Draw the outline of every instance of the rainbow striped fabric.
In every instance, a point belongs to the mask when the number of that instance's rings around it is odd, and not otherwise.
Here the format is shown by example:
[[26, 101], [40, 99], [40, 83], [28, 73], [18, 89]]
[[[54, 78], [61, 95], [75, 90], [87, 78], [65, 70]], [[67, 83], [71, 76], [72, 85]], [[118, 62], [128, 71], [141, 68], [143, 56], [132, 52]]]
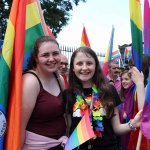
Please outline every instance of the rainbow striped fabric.
[[[4, 149], [7, 150], [19, 150], [20, 148], [20, 121], [21, 115], [20, 117], [21, 111], [20, 113], [21, 99], [21, 95], [22, 71], [22, 67], [24, 50], [25, 30], [25, 19], [26, 5], [26, 1], [20, 0], [14, 0], [12, 4], [12, 6], [8, 22], [7, 29], [5, 35], [4, 42], [2, 50], [2, 55], [0, 61], [0, 108], [2, 112], [6, 115], [6, 109], [8, 106], [7, 122], [8, 120], [7, 126], [6, 139], [5, 143], [6, 145]], [[0, 145], [0, 149], [3, 149], [3, 141], [1, 141]], [[9, 89], [9, 93], [8, 95], [8, 91]], [[9, 103], [8, 105], [8, 101], [9, 99]]]
[[130, 60], [131, 56], [131, 50], [130, 52], [128, 48], [126, 48], [124, 54], [124, 59], [126, 59]]
[[91, 47], [88, 39], [88, 36], [87, 36], [85, 27], [83, 27], [82, 35], [81, 42], [80, 46], [84, 46]]
[[115, 28], [114, 30], [114, 26], [113, 25], [111, 35], [108, 47], [107, 51], [105, 55], [103, 66], [103, 72], [106, 76], [108, 73], [108, 62], [111, 60], [112, 56], [113, 46], [114, 32]]
[[77, 147], [87, 141], [95, 136], [92, 128], [91, 125], [89, 117], [89, 113], [88, 110], [87, 110], [79, 123], [69, 138], [66, 144], [65, 149], [66, 150], [71, 150]]
[[150, 11], [149, 2], [150, 1], [146, 0], [144, 2], [144, 52], [145, 54], [149, 54], [150, 56], [150, 16], [149, 18], [150, 15]]
[[143, 51], [142, 30], [142, 20], [141, 15], [140, 0], [130, 0], [130, 19], [131, 27], [132, 43], [132, 55], [134, 62], [135, 66], [140, 70], [141, 70], [142, 64], [142, 57]]
[[150, 129], [150, 69], [149, 71], [148, 84], [147, 85], [146, 92], [145, 103], [143, 108], [142, 117], [141, 130], [143, 134], [146, 138], [150, 140], [150, 131], [149, 133]]
[[[12, 6], [9, 18], [3, 46], [2, 51], [2, 55], [0, 61], [0, 111], [6, 116], [7, 114], [7, 131], [5, 137], [5, 147], [3, 146], [4, 138], [0, 138], [0, 149], [11, 150], [20, 150], [20, 134], [21, 112], [21, 108], [22, 88], [22, 76], [23, 64], [23, 60], [26, 61], [27, 57], [32, 49], [34, 43], [36, 39], [40, 36], [44, 34], [41, 23], [41, 18], [38, 0], [13, 0]], [[23, 56], [25, 52], [25, 57]]]
[[41, 15], [39, 7], [39, 3], [38, 0], [27, 0], [26, 15], [26, 34], [25, 43], [24, 60], [23, 69], [25, 70], [27, 65], [27, 61], [32, 51], [34, 42], [35, 42], [37, 38], [43, 35], [44, 35], [44, 33], [42, 23]]
[[115, 50], [117, 51], [113, 51], [112, 54], [112, 59], [116, 60], [121, 59], [121, 55], [119, 51], [120, 50]]

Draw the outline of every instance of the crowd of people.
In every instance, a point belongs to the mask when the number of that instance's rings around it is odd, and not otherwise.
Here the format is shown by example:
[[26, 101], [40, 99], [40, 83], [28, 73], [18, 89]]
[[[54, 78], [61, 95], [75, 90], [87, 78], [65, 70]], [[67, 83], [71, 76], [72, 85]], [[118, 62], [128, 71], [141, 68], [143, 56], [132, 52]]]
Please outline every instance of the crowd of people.
[[[121, 70], [118, 61], [114, 60], [111, 60], [108, 65], [108, 75], [104, 76], [96, 54], [90, 47], [80, 47], [74, 51], [71, 57], [70, 64], [68, 67], [68, 60], [66, 56], [60, 53], [59, 45], [56, 40], [48, 36], [42, 36], [35, 42], [33, 51], [28, 61], [28, 66], [26, 71], [23, 75], [22, 113], [21, 134], [21, 149], [26, 150], [34, 149], [45, 150], [63, 150], [69, 137], [77, 126], [87, 110], [89, 111], [90, 121], [95, 137], [87, 141], [80, 145], [74, 149], [81, 150], [89, 150], [87, 149], [96, 150], [133, 150], [142, 145], [142, 136], [139, 136], [141, 133], [139, 129], [141, 121], [142, 108], [144, 104], [145, 90], [148, 75], [147, 71], [150, 65], [145, 68], [143, 66], [143, 73], [138, 70], [133, 64], [128, 67]], [[131, 136], [136, 133], [136, 137], [134, 140]], [[144, 63], [150, 63], [150, 59], [143, 59], [148, 61]], [[135, 100], [135, 90], [137, 95]], [[133, 145], [135, 147], [131, 149]]]

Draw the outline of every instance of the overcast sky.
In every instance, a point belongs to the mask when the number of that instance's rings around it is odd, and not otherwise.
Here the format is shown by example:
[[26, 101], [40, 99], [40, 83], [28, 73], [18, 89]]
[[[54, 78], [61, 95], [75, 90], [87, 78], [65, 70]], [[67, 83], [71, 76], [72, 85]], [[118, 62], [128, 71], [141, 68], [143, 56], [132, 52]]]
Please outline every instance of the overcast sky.
[[[98, 52], [102, 52], [105, 53], [107, 49], [111, 33], [112, 27], [113, 24], [115, 28], [114, 37], [114, 45], [113, 50], [114, 50], [118, 49], [118, 45], [129, 44], [131, 43], [130, 19], [129, 8], [129, 0], [87, 0], [87, 2], [85, 3], [80, 2], [78, 6], [74, 6], [74, 9], [71, 13], [71, 18], [67, 26], [63, 27], [62, 31], [59, 34], [57, 39], [60, 44], [63, 44], [68, 46], [79, 47], [80, 45], [83, 26], [84, 23], [89, 40], [92, 49]], [[141, 0], [141, 7], [143, 11], [143, 8], [144, 0]]]

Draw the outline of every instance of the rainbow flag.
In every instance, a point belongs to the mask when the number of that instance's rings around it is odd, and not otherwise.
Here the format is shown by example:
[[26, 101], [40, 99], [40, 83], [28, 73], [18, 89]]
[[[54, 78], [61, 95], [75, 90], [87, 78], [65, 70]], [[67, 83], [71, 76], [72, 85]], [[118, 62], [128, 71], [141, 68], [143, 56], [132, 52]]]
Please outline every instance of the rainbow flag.
[[121, 55], [119, 51], [120, 50], [115, 50], [117, 51], [112, 52], [112, 59], [116, 60], [121, 59]]
[[[5, 139], [5, 150], [20, 150], [20, 132], [21, 114], [21, 110], [22, 86], [22, 78], [23, 60], [26, 61], [26, 55], [30, 56], [29, 55], [35, 41], [39, 36], [44, 35], [43, 27], [40, 13], [39, 4], [39, 0], [13, 0], [12, 6], [9, 18], [3, 46], [2, 51], [2, 55], [0, 61], [0, 110], [7, 118], [7, 129]], [[4, 138], [0, 137], [0, 149], [3, 149]], [[23, 57], [25, 52], [25, 58]]]
[[150, 16], [149, 18], [150, 15], [150, 11], [149, 2], [150, 1], [146, 0], [144, 2], [144, 52], [145, 54], [149, 54], [150, 56]]
[[149, 133], [150, 129], [150, 69], [149, 71], [148, 84], [147, 85], [146, 92], [145, 103], [143, 109], [142, 115], [141, 130], [143, 134], [146, 138], [150, 140], [150, 131]]
[[124, 57], [124, 59], [126, 59], [130, 60], [131, 56], [131, 51], [128, 50], [128, 48], [125, 48]]
[[27, 8], [26, 15], [26, 31], [25, 46], [24, 57], [23, 70], [25, 70], [27, 66], [27, 61], [31, 53], [33, 48], [33, 44], [35, 43], [36, 39], [43, 35], [44, 35], [44, 28], [48, 29], [46, 27], [46, 26], [42, 20], [41, 11], [39, 7], [40, 7], [39, 5], [39, 1], [37, 0], [27, 0], [27, 6], [26, 10]]
[[77, 147], [87, 141], [95, 136], [92, 128], [91, 125], [89, 117], [89, 113], [88, 110], [87, 110], [79, 123], [69, 138], [66, 144], [65, 149], [66, 150], [71, 150]]
[[48, 35], [55, 39], [55, 37], [50, 28], [47, 26]]
[[82, 35], [81, 42], [80, 46], [84, 46], [91, 47], [88, 39], [88, 36], [87, 36], [85, 27], [83, 27]]
[[103, 66], [103, 72], [106, 76], [108, 73], [108, 62], [111, 60], [112, 56], [113, 46], [114, 32], [115, 28], [114, 30], [114, 26], [113, 25], [111, 35], [108, 47], [107, 51], [105, 55]]
[[130, 0], [130, 19], [131, 27], [132, 43], [132, 55], [134, 62], [135, 66], [141, 71], [142, 63], [143, 45], [142, 40], [142, 20], [141, 15], [140, 0]]
[[[21, 89], [22, 83], [22, 67], [24, 50], [25, 30], [25, 19], [26, 5], [26, 1], [22, 0], [14, 0], [12, 4], [12, 8], [11, 9], [7, 27], [5, 35], [4, 42], [2, 50], [2, 55], [0, 61], [0, 109], [2, 113], [6, 116], [7, 116], [7, 126], [6, 139], [5, 143], [6, 145], [5, 150], [19, 150], [20, 148], [20, 121], [21, 115], [20, 117], [21, 111], [20, 112], [21, 100], [21, 95], [22, 87]], [[0, 149], [2, 150], [3, 148], [3, 139], [1, 136], [0, 145]], [[9, 111], [8, 109], [8, 114], [6, 114], [7, 103]], [[8, 99], [9, 101], [9, 105], [8, 103]]]

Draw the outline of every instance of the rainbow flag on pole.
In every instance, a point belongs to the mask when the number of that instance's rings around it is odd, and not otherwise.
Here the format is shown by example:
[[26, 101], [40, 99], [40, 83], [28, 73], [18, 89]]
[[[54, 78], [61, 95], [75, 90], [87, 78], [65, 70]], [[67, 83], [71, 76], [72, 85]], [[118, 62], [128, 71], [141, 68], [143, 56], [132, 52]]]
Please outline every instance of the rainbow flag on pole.
[[150, 69], [149, 71], [148, 84], [147, 85], [146, 92], [145, 103], [143, 109], [142, 115], [141, 130], [143, 134], [146, 138], [150, 140], [150, 131], [149, 133], [150, 129]]
[[149, 2], [150, 1], [146, 0], [144, 2], [144, 52], [145, 54], [149, 54], [150, 56], [150, 9]]
[[125, 48], [124, 55], [124, 61], [126, 59], [130, 60], [131, 56], [131, 49], [130, 52], [128, 48]]
[[[4, 140], [3, 135], [1, 135], [0, 142], [0, 149], [11, 150], [20, 150], [20, 133], [21, 113], [22, 83], [23, 60], [26, 61], [26, 55], [30, 56], [29, 55], [35, 41], [39, 36], [44, 35], [43, 26], [41, 15], [39, 7], [39, 0], [13, 0], [12, 6], [9, 18], [3, 46], [2, 51], [2, 55], [0, 61], [0, 113], [7, 117], [7, 128], [5, 138], [5, 147], [3, 146]], [[6, 127], [4, 123], [2, 127]], [[24, 56], [25, 53], [25, 58]], [[4, 116], [3, 119], [4, 121]]]
[[65, 147], [65, 150], [71, 150], [77, 147], [87, 141], [95, 136], [95, 135], [91, 126], [90, 120], [89, 117], [89, 113], [90, 112], [86, 111], [84, 116], [83, 116], [81, 120], [71, 135], [68, 140]]
[[[20, 118], [21, 95], [22, 87], [21, 89], [22, 83], [22, 67], [24, 50], [25, 30], [25, 19], [26, 5], [26, 1], [22, 0], [14, 0], [12, 4], [12, 6], [10, 14], [6, 31], [2, 51], [2, 55], [0, 61], [0, 108], [1, 112], [7, 117], [8, 124], [7, 122], [6, 142], [5, 140], [6, 147], [3, 149], [8, 150], [19, 150], [20, 148]], [[2, 150], [3, 148], [3, 138], [1, 137], [0, 149]], [[9, 109], [7, 115], [6, 113], [7, 103]]]
[[121, 55], [119, 51], [120, 50], [115, 50], [117, 51], [112, 52], [112, 59], [116, 60], [121, 59]]
[[115, 28], [114, 30], [114, 26], [113, 25], [111, 35], [108, 47], [107, 51], [105, 55], [103, 66], [103, 72], [106, 76], [108, 73], [108, 62], [111, 60], [112, 56], [113, 46], [114, 32]]
[[140, 0], [130, 0], [130, 19], [131, 27], [132, 43], [132, 55], [134, 62], [135, 66], [141, 71], [142, 63], [143, 45], [142, 34], [142, 19], [141, 15]]
[[80, 46], [86, 46], [90, 48], [91, 47], [88, 39], [88, 36], [87, 36], [85, 27], [83, 27], [82, 35], [81, 42]]

